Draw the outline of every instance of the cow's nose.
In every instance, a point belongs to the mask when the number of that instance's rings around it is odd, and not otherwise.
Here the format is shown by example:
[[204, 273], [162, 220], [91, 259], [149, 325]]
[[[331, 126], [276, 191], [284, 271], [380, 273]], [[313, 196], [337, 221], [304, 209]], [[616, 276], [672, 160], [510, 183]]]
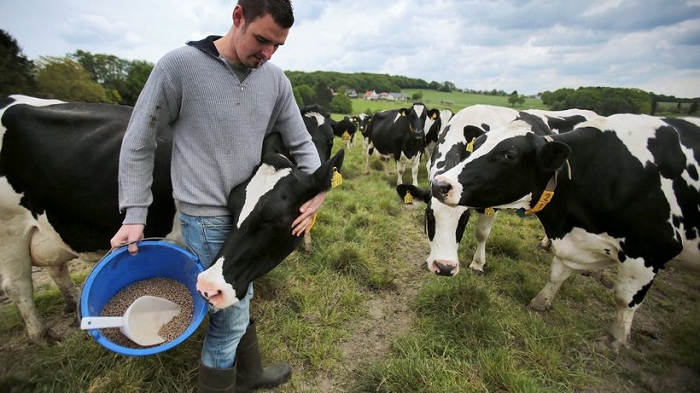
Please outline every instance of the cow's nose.
[[443, 202], [446, 198], [452, 187], [449, 183], [442, 181], [436, 180], [432, 182], [432, 193], [439, 201]]
[[438, 275], [445, 276], [452, 276], [456, 275], [457, 271], [457, 266], [453, 264], [446, 263], [442, 263], [439, 261], [433, 261], [433, 272]]

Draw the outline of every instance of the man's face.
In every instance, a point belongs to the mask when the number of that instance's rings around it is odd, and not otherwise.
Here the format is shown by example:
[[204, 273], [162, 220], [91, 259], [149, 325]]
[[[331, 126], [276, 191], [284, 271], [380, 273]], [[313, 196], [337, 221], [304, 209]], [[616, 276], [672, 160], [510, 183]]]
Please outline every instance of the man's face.
[[259, 67], [271, 58], [280, 45], [284, 44], [290, 29], [280, 27], [269, 14], [265, 15], [249, 22], [241, 17], [241, 27], [239, 37], [235, 44], [236, 46], [235, 50], [238, 55], [239, 59], [243, 65], [251, 68], [255, 68]]

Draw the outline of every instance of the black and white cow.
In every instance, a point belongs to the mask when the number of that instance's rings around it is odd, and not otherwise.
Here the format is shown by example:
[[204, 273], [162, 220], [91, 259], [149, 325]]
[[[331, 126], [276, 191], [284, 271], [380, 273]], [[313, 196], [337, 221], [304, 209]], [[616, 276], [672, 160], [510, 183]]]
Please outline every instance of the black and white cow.
[[[67, 312], [75, 310], [78, 297], [67, 267], [67, 262], [78, 257], [86, 261], [98, 261], [109, 246], [111, 238], [120, 226], [123, 218], [119, 213], [117, 182], [119, 150], [133, 108], [115, 105], [82, 103], [67, 103], [55, 100], [44, 100], [23, 96], [12, 96], [1, 102], [0, 116], [3, 126], [0, 130], [0, 240], [0, 272], [2, 288], [17, 305], [24, 319], [30, 339], [41, 345], [57, 338], [41, 321], [34, 305], [31, 265], [41, 267], [49, 273], [64, 294]], [[170, 181], [171, 134], [167, 132], [159, 136], [156, 152], [152, 190], [153, 198], [145, 231], [147, 237], [180, 237]], [[289, 187], [287, 198], [295, 199], [298, 188]], [[275, 215], [265, 216], [269, 225], [276, 224]], [[267, 248], [272, 244], [258, 241], [257, 246]], [[238, 239], [247, 234], [244, 230], [237, 233]], [[332, 143], [332, 133], [329, 128], [327, 139]], [[264, 150], [272, 149], [265, 139]], [[253, 254], [256, 248], [246, 247]], [[261, 216], [255, 211], [247, 214]], [[260, 203], [255, 209], [266, 207]], [[281, 196], [278, 204], [284, 205]], [[269, 238], [270, 242], [280, 239]]]
[[354, 144], [355, 137], [358, 127], [356, 123], [352, 118], [348, 116], [344, 116], [343, 120], [337, 121], [332, 121], [333, 134], [346, 142], [348, 148], [352, 148]]
[[363, 145], [365, 149], [368, 143], [367, 132], [368, 124], [373, 117], [365, 113], [361, 113], [352, 117], [353, 120], [356, 124], [358, 129], [362, 135]]
[[[386, 160], [392, 159], [396, 162], [397, 170], [397, 184], [403, 184], [402, 178], [407, 162], [411, 164], [413, 185], [418, 186], [418, 175], [420, 159], [425, 147], [425, 135], [423, 131], [428, 110], [422, 103], [415, 103], [411, 107], [384, 111], [375, 114], [368, 126], [367, 131], [368, 143], [366, 151], [366, 158], [365, 173], [369, 173], [369, 160], [375, 149], [380, 156]], [[388, 175], [388, 168], [385, 164], [385, 171]]]
[[[583, 110], [549, 111], [539, 110], [528, 110], [521, 112], [505, 107], [486, 105], [474, 105], [465, 108], [457, 113], [447, 124], [440, 136], [440, 140], [434, 153], [434, 163], [429, 170], [430, 179], [455, 166], [469, 155], [468, 141], [475, 137], [492, 129], [502, 127], [518, 119], [532, 125], [533, 132], [544, 135], [554, 132], [568, 132], [578, 123], [598, 116], [594, 112]], [[429, 270], [437, 274], [446, 275], [456, 275], [459, 271], [458, 248], [471, 213], [475, 210], [478, 214], [478, 220], [475, 227], [476, 249], [469, 269], [477, 273], [482, 273], [486, 262], [486, 243], [498, 211], [493, 209], [470, 209], [463, 206], [449, 206], [440, 202], [432, 196], [430, 189], [423, 190], [411, 185], [399, 185], [396, 189], [400, 197], [405, 199], [408, 192], [414, 198], [426, 203], [425, 222], [425, 231], [430, 243], [430, 253], [426, 261]], [[546, 237], [541, 244], [545, 248], [548, 243]]]
[[321, 106], [316, 104], [312, 104], [299, 108], [306, 127], [319, 154], [319, 158], [323, 162], [329, 159], [332, 152], [334, 131], [332, 127], [332, 120], [329, 112]]
[[234, 228], [214, 260], [211, 267], [199, 275], [197, 283], [198, 292], [215, 308], [222, 309], [235, 304], [246, 294], [248, 286], [254, 279], [263, 275], [275, 267], [297, 247], [301, 240], [291, 234], [290, 228], [293, 221], [299, 214], [300, 206], [320, 192], [330, 190], [334, 173], [340, 172], [345, 152], [341, 150], [312, 174], [303, 173], [286, 157], [276, 154], [265, 155], [262, 163], [248, 180], [232, 190], [228, 202], [235, 224]]
[[446, 204], [484, 208], [488, 207], [524, 209], [526, 214], [536, 214], [552, 242], [554, 255], [549, 281], [530, 304], [536, 310], [547, 310], [562, 283], [575, 271], [617, 265], [618, 273], [615, 288], [616, 317], [609, 332], [608, 345], [616, 351], [627, 343], [634, 314], [651, 286], [658, 271], [673, 259], [697, 267], [700, 263], [700, 119], [664, 119], [644, 115], [618, 114], [581, 123], [571, 132], [543, 137], [532, 132], [532, 127], [523, 122], [515, 122], [506, 127], [486, 133], [476, 139], [473, 153], [465, 160], [432, 180], [433, 195]]
[[454, 112], [449, 109], [445, 109], [441, 110], [437, 109], [430, 109], [426, 118], [424, 129], [425, 135], [425, 156], [427, 157], [426, 164], [427, 171], [430, 171], [432, 154], [440, 136], [451, 118], [454, 116]]
[[[25, 321], [29, 337], [40, 346], [59, 337], [45, 327], [36, 311], [33, 298], [32, 265], [43, 268], [52, 278], [64, 295], [67, 312], [75, 311], [78, 297], [66, 263], [78, 257], [86, 261], [97, 261], [109, 247], [111, 238], [120, 226], [123, 218], [119, 213], [117, 183], [118, 159], [122, 138], [131, 114], [131, 107], [104, 104], [72, 103], [15, 95], [4, 99], [0, 105], [1, 128], [0, 163], [0, 272], [2, 288], [18, 307]], [[150, 210], [145, 235], [151, 237], [165, 237], [173, 228], [175, 210], [169, 174], [171, 136], [163, 135], [158, 145], [153, 188], [153, 204]]]

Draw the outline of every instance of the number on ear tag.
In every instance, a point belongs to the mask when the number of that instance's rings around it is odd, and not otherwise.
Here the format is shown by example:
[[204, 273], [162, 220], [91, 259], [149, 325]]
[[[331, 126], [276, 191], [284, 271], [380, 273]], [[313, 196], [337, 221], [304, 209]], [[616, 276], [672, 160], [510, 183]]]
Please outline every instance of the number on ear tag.
[[407, 191], [404, 197], [404, 204], [412, 204], [413, 202], [413, 197], [411, 193]]

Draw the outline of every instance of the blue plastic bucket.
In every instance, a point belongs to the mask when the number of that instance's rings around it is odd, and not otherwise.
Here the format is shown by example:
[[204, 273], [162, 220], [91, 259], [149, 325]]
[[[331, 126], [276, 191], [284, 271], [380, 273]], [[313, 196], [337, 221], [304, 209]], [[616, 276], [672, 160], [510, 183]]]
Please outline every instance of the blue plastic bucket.
[[157, 346], [142, 348], [129, 348], [114, 343], [101, 334], [100, 329], [91, 329], [87, 332], [102, 346], [119, 354], [131, 356], [145, 356], [163, 352], [180, 344], [195, 332], [206, 316], [208, 307], [205, 301], [196, 290], [197, 275], [204, 270], [196, 254], [185, 248], [167, 240], [152, 240], [148, 239], [138, 242], [139, 253], [132, 257], [125, 245], [105, 255], [88, 276], [81, 290], [80, 311], [81, 318], [89, 316], [100, 316], [104, 307], [114, 295], [127, 286], [138, 281], [156, 278], [168, 278], [184, 284], [189, 290], [193, 299], [193, 318], [188, 327], [182, 335], [175, 339]]

